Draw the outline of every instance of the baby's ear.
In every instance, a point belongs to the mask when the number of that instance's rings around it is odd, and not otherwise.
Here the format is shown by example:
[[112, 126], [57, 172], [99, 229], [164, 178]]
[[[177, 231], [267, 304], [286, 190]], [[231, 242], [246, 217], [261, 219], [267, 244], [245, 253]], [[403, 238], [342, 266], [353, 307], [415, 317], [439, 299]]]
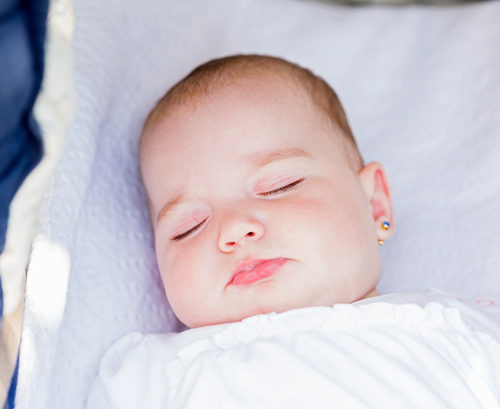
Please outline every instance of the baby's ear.
[[[392, 206], [392, 201], [390, 188], [385, 171], [382, 165], [376, 162], [372, 162], [363, 168], [358, 174], [358, 179], [367, 198], [371, 205], [373, 218], [377, 234], [379, 240], [385, 240], [392, 236], [395, 227]], [[388, 222], [390, 226], [384, 226], [384, 222]]]

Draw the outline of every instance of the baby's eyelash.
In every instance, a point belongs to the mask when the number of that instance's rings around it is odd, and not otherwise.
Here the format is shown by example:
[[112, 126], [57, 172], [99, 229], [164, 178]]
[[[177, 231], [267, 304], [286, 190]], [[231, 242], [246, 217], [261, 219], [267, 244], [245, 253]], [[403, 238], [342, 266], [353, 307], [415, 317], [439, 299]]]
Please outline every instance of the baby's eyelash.
[[282, 193], [289, 190], [293, 188], [304, 180], [306, 178], [302, 178], [283, 187], [267, 192], [259, 193], [260, 196], [268, 196], [276, 194]]
[[170, 239], [173, 241], [179, 241], [188, 236], [192, 233], [199, 229], [205, 222], [208, 219], [205, 219], [200, 223], [189, 230], [179, 235], [175, 236]]

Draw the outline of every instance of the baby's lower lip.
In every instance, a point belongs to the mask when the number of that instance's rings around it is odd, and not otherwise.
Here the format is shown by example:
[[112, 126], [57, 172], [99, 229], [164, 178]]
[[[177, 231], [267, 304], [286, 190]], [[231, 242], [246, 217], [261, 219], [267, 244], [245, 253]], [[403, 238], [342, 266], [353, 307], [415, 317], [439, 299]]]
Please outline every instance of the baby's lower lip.
[[238, 285], [244, 285], [252, 283], [268, 277], [278, 270], [287, 260], [286, 258], [275, 258], [277, 259], [266, 260], [247, 271], [243, 271], [236, 274], [233, 278], [229, 284]]

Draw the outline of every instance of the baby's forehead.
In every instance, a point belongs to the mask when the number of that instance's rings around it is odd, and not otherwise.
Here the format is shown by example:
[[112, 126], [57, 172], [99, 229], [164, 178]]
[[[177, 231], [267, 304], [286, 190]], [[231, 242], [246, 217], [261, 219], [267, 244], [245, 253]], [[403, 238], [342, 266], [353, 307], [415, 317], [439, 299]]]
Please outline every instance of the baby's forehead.
[[[182, 138], [183, 133], [179, 131], [188, 129], [192, 132], [196, 132], [198, 126], [200, 133], [211, 127], [216, 134], [217, 129], [234, 128], [235, 124], [244, 123], [251, 137], [251, 129], [256, 129], [263, 123], [283, 122], [282, 129], [291, 119], [302, 128], [315, 127], [325, 120], [320, 113], [313, 105], [306, 95], [299, 93], [293, 83], [289, 86], [272, 80], [265, 82], [245, 78], [244, 80], [224, 87], [220, 87], [217, 91], [197, 100], [190, 99], [185, 103], [173, 105], [164, 116], [153, 125], [148, 127], [143, 134], [143, 142], [147, 140], [156, 140], [161, 143], [161, 140]], [[236, 143], [238, 138], [228, 138], [227, 143]], [[192, 143], [202, 143], [201, 139], [194, 139]]]
[[[300, 118], [310, 120], [312, 116], [317, 123], [322, 119], [306, 94], [300, 91], [291, 78], [275, 78], [270, 74], [262, 79], [260, 76], [246, 77], [220, 85], [217, 89], [205, 94], [197, 94], [188, 89], [184, 90], [184, 94], [177, 96], [160, 118], [146, 126], [141, 137], [141, 151], [146, 145], [145, 141], [152, 141], [161, 139], [179, 137], [176, 132], [166, 131], [176, 126], [205, 125], [199, 118], [208, 118], [209, 122], [217, 121], [217, 125], [222, 128], [243, 113], [251, 111], [253, 116], [253, 122], [259, 123], [264, 116], [268, 116], [280, 110], [286, 110], [300, 112]], [[255, 107], [264, 109], [251, 109]]]
[[145, 129], [151, 124], [156, 124], [166, 117], [185, 111], [194, 112], [211, 104], [215, 101], [226, 98], [229, 94], [242, 93], [249, 97], [259, 94], [264, 99], [269, 99], [270, 97], [283, 96], [293, 101], [298, 101], [305, 98], [312, 102], [308, 95], [307, 84], [292, 75], [281, 67], [268, 66], [258, 67], [247, 67], [243, 66], [235, 70], [226, 71], [198, 76], [192, 78], [188, 77], [176, 85], [164, 96], [150, 113], [145, 124]]

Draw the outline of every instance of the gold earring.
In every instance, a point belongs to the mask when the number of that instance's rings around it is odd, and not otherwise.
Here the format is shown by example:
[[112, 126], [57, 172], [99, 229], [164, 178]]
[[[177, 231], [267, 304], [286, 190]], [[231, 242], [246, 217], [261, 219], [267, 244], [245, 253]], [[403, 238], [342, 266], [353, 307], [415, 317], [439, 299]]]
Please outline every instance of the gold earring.
[[[384, 221], [381, 226], [383, 230], [388, 230], [390, 226], [390, 223], [386, 221]], [[383, 246], [384, 240], [378, 240], [378, 244]]]

